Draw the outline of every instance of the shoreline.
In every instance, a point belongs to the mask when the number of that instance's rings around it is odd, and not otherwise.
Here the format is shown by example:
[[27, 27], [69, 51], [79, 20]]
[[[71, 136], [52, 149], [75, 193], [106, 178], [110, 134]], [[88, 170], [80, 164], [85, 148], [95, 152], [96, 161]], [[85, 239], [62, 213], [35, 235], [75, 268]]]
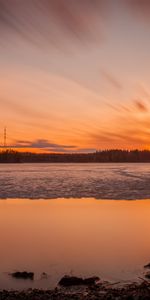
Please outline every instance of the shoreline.
[[82, 286], [81, 287], [77, 286], [69, 287], [57, 287], [54, 289], [46, 289], [48, 290], [40, 289], [30, 289], [18, 291], [16, 290], [0, 290], [0, 300], [54, 300], [52, 299], [59, 300], [94, 300], [98, 299], [103, 300], [111, 299], [112, 300], [117, 300], [126, 299], [131, 300], [150, 299], [150, 282], [146, 280], [141, 278], [142, 282], [140, 283], [134, 282], [127, 284], [123, 286], [118, 286], [119, 283], [99, 282], [98, 284], [90, 285], [86, 287]]

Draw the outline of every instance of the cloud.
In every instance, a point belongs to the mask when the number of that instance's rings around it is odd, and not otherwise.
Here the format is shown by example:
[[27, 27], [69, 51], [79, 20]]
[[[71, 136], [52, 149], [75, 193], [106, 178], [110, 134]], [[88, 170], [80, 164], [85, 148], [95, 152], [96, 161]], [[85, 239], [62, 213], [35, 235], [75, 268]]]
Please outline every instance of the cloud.
[[137, 86], [137, 92], [140, 93], [141, 96], [149, 100], [150, 100], [150, 92], [148, 88], [142, 83], [138, 83]]
[[[32, 0], [28, 1], [22, 0], [0, 0], [0, 31], [5, 33], [6, 36], [11, 33], [18, 35], [29, 42], [33, 42], [38, 45], [42, 45], [40, 42], [57, 44], [57, 40], [60, 39], [61, 41], [61, 33], [68, 34], [75, 38], [82, 40], [86, 40], [91, 36], [95, 36], [95, 30], [98, 25], [100, 16], [102, 17], [106, 1], [102, 0], [42, 0]], [[94, 28], [94, 24], [96, 25]]]
[[[7, 148], [16, 149], [38, 149], [43, 150], [46, 152], [66, 153], [92, 153], [96, 151], [96, 148], [80, 148], [74, 145], [66, 145], [62, 144], [52, 143], [46, 139], [39, 139], [34, 141], [22, 140], [17, 140], [11, 145], [7, 145]], [[4, 146], [1, 146], [1, 148], [4, 148]]]
[[14, 100], [9, 100], [5, 98], [0, 97], [0, 103], [2, 108], [2, 106], [9, 111], [9, 109], [12, 113], [12, 111], [18, 114], [18, 115], [25, 116], [27, 115], [29, 117], [33, 119], [33, 118], [37, 119], [37, 118], [41, 120], [42, 119], [44, 120], [46, 116], [48, 119], [49, 115], [45, 115], [45, 113], [41, 113], [40, 111], [35, 108], [31, 108], [31, 106], [24, 105], [24, 103], [20, 101], [21, 102], [12, 101]]
[[138, 17], [142, 20], [147, 21], [149, 22], [150, 12], [150, 1], [148, 0], [128, 0], [124, 2], [126, 3], [124, 4], [127, 4], [129, 9], [132, 14], [134, 14], [134, 16]]
[[[126, 114], [116, 117], [116, 118], [113, 123], [110, 129], [110, 127], [101, 128], [87, 134], [89, 141], [90, 144], [96, 146], [96, 148], [103, 149], [119, 148], [126, 149], [133, 149], [137, 148], [142, 149], [149, 149], [150, 145], [149, 140], [150, 142], [150, 123], [149, 114], [144, 114], [143, 116], [136, 113], [131, 114], [133, 113], [127, 114], [126, 112]], [[140, 110], [146, 109], [144, 108], [140, 106], [141, 107], [137, 109]], [[140, 104], [141, 106], [141, 101]]]
[[114, 77], [116, 76], [114, 76], [110, 73], [104, 70], [102, 70], [101, 73], [104, 79], [110, 84], [112, 84], [110, 85], [119, 90], [121, 90], [123, 88], [121, 83]]
[[134, 100], [135, 105], [138, 110], [142, 112], [147, 112], [148, 110], [145, 104], [140, 100]]
[[16, 149], [28, 148], [26, 149], [43, 149], [47, 151], [59, 152], [63, 152], [72, 151], [76, 149], [76, 146], [72, 145], [66, 145], [54, 143], [51, 142], [46, 139], [39, 139], [34, 141], [22, 140], [16, 140], [14, 143], [14, 144], [6, 146], [9, 148]]
[[118, 132], [116, 132], [112, 130], [107, 132], [107, 131], [100, 132], [96, 134], [91, 134], [91, 142], [97, 144], [97, 148], [100, 149], [110, 149], [114, 148], [115, 149], [119, 148], [118, 149], [122, 148], [123, 149], [145, 148], [150, 145], [149, 144], [148, 142], [150, 137], [150, 134], [146, 132], [146, 130], [135, 129], [129, 128], [130, 129], [125, 129], [119, 130], [118, 128]]

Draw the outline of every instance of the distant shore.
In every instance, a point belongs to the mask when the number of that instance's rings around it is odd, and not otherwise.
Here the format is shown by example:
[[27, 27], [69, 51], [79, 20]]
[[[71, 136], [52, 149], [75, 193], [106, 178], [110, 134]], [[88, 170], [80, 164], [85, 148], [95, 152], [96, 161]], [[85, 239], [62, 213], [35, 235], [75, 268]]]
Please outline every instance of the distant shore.
[[8, 148], [1, 151], [0, 152], [0, 163], [150, 163], [150, 151], [148, 150], [124, 150], [118, 149], [106, 150], [102, 150], [91, 153], [81, 153], [77, 152], [71, 153], [44, 153], [22, 152], [17, 151]]

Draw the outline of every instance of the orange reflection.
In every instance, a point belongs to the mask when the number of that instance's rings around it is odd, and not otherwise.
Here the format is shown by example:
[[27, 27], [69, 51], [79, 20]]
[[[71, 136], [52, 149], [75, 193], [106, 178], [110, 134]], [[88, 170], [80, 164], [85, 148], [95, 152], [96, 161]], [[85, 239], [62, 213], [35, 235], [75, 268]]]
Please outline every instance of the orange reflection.
[[[55, 285], [63, 274], [70, 273], [83, 276], [97, 275], [104, 279], [113, 280], [117, 280], [136, 279], [141, 273], [143, 265], [150, 261], [150, 240], [149, 236], [150, 226], [150, 201], [114, 201], [87, 199], [60, 199], [56, 200], [37, 201], [31, 200], [0, 200], [0, 233], [1, 239], [0, 248], [1, 272], [8, 272], [14, 270], [20, 270], [24, 269], [31, 270], [38, 274], [45, 272], [51, 275], [51, 285]], [[36, 280], [34, 284], [39, 286], [44, 283]], [[13, 283], [6, 281], [7, 285], [13, 286]]]

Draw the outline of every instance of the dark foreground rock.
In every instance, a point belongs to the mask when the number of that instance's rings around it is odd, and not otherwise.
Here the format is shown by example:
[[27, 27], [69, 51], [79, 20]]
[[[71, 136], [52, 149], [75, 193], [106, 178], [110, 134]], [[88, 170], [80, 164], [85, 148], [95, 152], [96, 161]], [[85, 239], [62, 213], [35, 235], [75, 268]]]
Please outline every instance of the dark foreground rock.
[[146, 269], [150, 269], [150, 263], [149, 263], [145, 265], [144, 268]]
[[148, 272], [145, 274], [145, 278], [150, 279], [150, 272]]
[[37, 290], [37, 289], [18, 292], [19, 291], [0, 291], [0, 300], [146, 300], [150, 299], [150, 284], [144, 280], [141, 284], [133, 283], [125, 286], [121, 288], [117, 287], [108, 283], [100, 283], [96, 285], [86, 287], [79, 289], [62, 288], [59, 289], [57, 288], [53, 290]]
[[95, 285], [97, 281], [101, 280], [97, 277], [95, 276], [83, 279], [83, 278], [73, 276], [69, 276], [65, 275], [59, 282], [59, 285], [62, 286], [66, 287], [71, 286], [86, 285]]
[[11, 273], [10, 275], [15, 278], [18, 279], [26, 279], [24, 280], [28, 279], [33, 280], [34, 278], [34, 273], [33, 272], [29, 272], [25, 271], [21, 272], [17, 271], [18, 272]]

